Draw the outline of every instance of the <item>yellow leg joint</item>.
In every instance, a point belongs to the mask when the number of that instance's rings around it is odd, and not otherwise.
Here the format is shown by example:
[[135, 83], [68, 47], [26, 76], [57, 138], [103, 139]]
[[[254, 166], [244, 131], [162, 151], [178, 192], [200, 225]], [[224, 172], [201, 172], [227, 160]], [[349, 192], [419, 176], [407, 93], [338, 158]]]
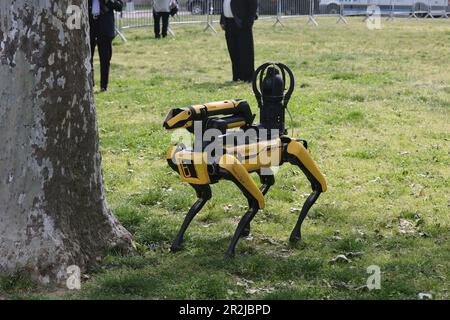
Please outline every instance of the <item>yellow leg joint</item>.
[[235, 178], [242, 188], [246, 190], [258, 203], [260, 209], [263, 209], [265, 206], [265, 202], [264, 197], [262, 193], [259, 189], [254, 181], [248, 172], [239, 160], [235, 157], [231, 155], [225, 154], [220, 158], [219, 165], [222, 169], [224, 169], [228, 172]]
[[327, 191], [327, 183], [325, 178], [305, 147], [297, 141], [291, 141], [288, 145], [287, 152], [292, 155], [296, 157], [305, 168], [320, 184], [323, 192]]

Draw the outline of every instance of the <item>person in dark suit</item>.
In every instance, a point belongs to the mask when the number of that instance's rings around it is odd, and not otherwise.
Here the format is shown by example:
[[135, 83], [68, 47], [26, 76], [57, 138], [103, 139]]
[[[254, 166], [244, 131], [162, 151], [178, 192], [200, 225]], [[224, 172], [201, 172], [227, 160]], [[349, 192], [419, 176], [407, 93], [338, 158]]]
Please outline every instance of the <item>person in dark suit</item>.
[[253, 33], [252, 31], [254, 22], [257, 18], [257, 0], [224, 0], [223, 7], [223, 11], [220, 22], [221, 26], [225, 33], [228, 49], [232, 63], [233, 81], [241, 80], [247, 82], [251, 82], [253, 77], [254, 69], [254, 50]]
[[91, 60], [92, 76], [94, 80], [93, 58], [96, 46], [98, 46], [99, 58], [100, 58], [101, 80], [101, 91], [107, 91], [109, 79], [110, 63], [112, 56], [112, 42], [115, 36], [115, 24], [114, 11], [122, 11], [123, 5], [122, 0], [88, 0], [89, 20], [90, 28]]

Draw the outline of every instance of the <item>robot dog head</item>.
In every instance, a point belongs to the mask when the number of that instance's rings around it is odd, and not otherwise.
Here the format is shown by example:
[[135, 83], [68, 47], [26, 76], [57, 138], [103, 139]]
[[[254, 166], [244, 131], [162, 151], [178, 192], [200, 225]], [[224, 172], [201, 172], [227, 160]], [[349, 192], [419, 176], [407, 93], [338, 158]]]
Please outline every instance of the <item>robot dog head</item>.
[[193, 109], [188, 107], [183, 107], [185, 108], [175, 108], [170, 111], [165, 120], [163, 125], [165, 129], [170, 130], [180, 128], [188, 128], [192, 126], [193, 122], [194, 115], [194, 111]]

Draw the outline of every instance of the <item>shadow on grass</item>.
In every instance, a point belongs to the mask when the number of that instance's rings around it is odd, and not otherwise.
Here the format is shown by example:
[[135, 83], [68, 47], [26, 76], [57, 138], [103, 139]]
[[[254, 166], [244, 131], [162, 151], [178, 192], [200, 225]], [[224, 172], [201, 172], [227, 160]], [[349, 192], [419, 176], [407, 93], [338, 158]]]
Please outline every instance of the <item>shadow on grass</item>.
[[[105, 258], [101, 266], [90, 275], [90, 279], [82, 285], [82, 291], [75, 293], [67, 293], [63, 298], [86, 299], [253, 299], [325, 299], [329, 298], [346, 299], [364, 299], [415, 298], [418, 292], [425, 292], [431, 286], [414, 280], [417, 274], [428, 274], [438, 281], [442, 270], [429, 270], [430, 260], [433, 254], [443, 254], [439, 252], [430, 252], [428, 257], [417, 257], [416, 261], [405, 261], [410, 256], [396, 257], [393, 261], [377, 260], [378, 252], [372, 250], [371, 244], [377, 240], [368, 235], [364, 243], [358, 242], [353, 234], [343, 235], [342, 241], [326, 241], [329, 228], [318, 232], [316, 228], [309, 228], [302, 241], [294, 245], [288, 245], [286, 240], [277, 239], [276, 243], [266, 242], [256, 226], [253, 240], [240, 239], [235, 257], [229, 261], [223, 257], [231, 239], [230, 233], [235, 228], [229, 228], [228, 233], [215, 232], [218, 226], [211, 230], [199, 232], [199, 225], [193, 225], [187, 236], [183, 250], [174, 254], [168, 251], [170, 243], [178, 230], [180, 220], [171, 218], [163, 224], [163, 216], [147, 216], [141, 211], [135, 212], [141, 217], [134, 221], [130, 216], [133, 212], [132, 208], [128, 208], [120, 213], [121, 218], [127, 217], [136, 230], [150, 228], [149, 232], [141, 234], [143, 243], [153, 243], [152, 249], [146, 249], [133, 256], [111, 255]], [[383, 271], [382, 290], [372, 291], [362, 290], [367, 278], [366, 267], [377, 262]], [[329, 216], [328, 225], [346, 209], [333, 206], [319, 206], [315, 214], [305, 223], [322, 222], [324, 216]], [[365, 254], [361, 260], [354, 259], [350, 264], [329, 264], [330, 259], [339, 253], [362, 250]], [[12, 280], [3, 280], [2, 289], [13, 290], [17, 287], [23, 287], [21, 280], [17, 282]], [[389, 250], [390, 246], [384, 244], [381, 240], [381, 251]], [[405, 239], [403, 244], [408, 247], [409, 240]], [[279, 254], [284, 252], [289, 252], [285, 257]]]
[[128, 267], [109, 269], [95, 275], [95, 280], [86, 284], [80, 297], [97, 299], [120, 298], [153, 298], [162, 297], [170, 299], [217, 299], [230, 298], [230, 291], [236, 292], [241, 297], [245, 297], [245, 287], [236, 286], [237, 282], [252, 283], [258, 281], [277, 281], [282, 282], [294, 278], [312, 279], [320, 275], [323, 263], [320, 259], [294, 258], [283, 261], [275, 257], [269, 257], [263, 254], [244, 255], [228, 261], [223, 258], [222, 250], [206, 255], [194, 250], [175, 254], [169, 253], [161, 253], [160, 256], [166, 261], [156, 266], [153, 260], [146, 266], [140, 262], [136, 265], [127, 263]]

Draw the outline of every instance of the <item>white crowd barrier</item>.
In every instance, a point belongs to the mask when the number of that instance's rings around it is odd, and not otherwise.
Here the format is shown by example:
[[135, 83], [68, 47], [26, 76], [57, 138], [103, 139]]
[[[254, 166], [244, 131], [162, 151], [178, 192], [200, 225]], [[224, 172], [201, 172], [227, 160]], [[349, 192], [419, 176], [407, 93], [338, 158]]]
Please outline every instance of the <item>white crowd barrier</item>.
[[[366, 9], [370, 6], [376, 6], [380, 14], [392, 20], [397, 17], [424, 18], [449, 18], [450, 12], [450, 0], [258, 0], [258, 14], [259, 20], [273, 20], [275, 25], [283, 25], [283, 21], [290, 18], [301, 17], [307, 18], [307, 23], [317, 27], [319, 23], [317, 18], [323, 16], [337, 16], [337, 22], [347, 23], [346, 17], [357, 16], [367, 17], [372, 14]], [[171, 25], [189, 24], [204, 24], [205, 30], [210, 29], [216, 32], [214, 24], [218, 22], [223, 10], [223, 0], [178, 0], [179, 6], [178, 14], [169, 20]], [[149, 27], [153, 25], [153, 0], [125, 0], [125, 7], [122, 13], [117, 13], [116, 26], [117, 32], [126, 42], [125, 31], [131, 28]]]

